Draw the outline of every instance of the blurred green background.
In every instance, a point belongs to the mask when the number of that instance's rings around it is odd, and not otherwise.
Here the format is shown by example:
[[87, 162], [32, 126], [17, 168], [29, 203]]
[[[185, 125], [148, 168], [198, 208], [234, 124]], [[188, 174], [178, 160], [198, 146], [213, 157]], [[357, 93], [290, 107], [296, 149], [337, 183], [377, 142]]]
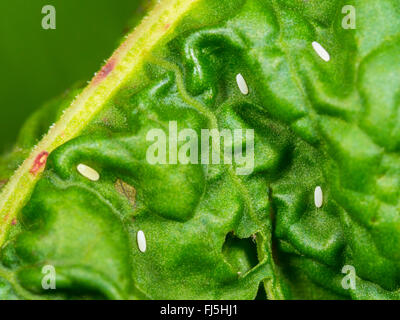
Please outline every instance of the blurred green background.
[[[147, 1], [138, 0], [0, 0], [0, 61], [1, 67], [0, 88], [0, 153], [12, 147], [19, 129], [28, 116], [43, 103], [61, 93], [79, 80], [88, 81], [111, 54], [122, 36], [130, 27], [146, 11]], [[41, 25], [42, 19], [45, 15], [41, 13], [43, 5], [53, 5], [56, 10], [56, 30], [44, 30]]]

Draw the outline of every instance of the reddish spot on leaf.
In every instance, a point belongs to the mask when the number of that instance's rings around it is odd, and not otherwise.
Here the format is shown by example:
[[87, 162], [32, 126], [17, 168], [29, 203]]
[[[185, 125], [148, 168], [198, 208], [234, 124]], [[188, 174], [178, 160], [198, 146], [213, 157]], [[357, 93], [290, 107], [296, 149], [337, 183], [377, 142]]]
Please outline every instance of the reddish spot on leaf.
[[165, 24], [164, 29], [167, 30], [170, 26], [170, 24]]
[[12, 225], [16, 225], [17, 224], [17, 220], [14, 218], [12, 221]]
[[41, 170], [45, 165], [49, 154], [47, 151], [42, 151], [41, 153], [37, 155], [31, 168], [30, 171], [31, 174], [36, 175], [40, 169]]
[[8, 213], [4, 216], [3, 220], [5, 223], [8, 219], [9, 215]]
[[116, 64], [114, 59], [112, 59], [108, 61], [102, 68], [96, 76], [95, 79], [95, 83], [97, 83], [101, 81], [108, 76], [109, 73], [114, 69], [115, 65]]

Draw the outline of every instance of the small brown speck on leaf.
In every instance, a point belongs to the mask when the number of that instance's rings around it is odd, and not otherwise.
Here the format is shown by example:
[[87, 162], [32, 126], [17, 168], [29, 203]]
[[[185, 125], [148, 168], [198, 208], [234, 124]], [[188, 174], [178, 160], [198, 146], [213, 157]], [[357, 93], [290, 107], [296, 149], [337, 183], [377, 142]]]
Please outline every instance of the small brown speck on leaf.
[[95, 77], [95, 83], [97, 83], [101, 81], [107, 77], [114, 68], [116, 64], [116, 63], [115, 59], [110, 59], [102, 68]]
[[102, 118], [102, 121], [104, 125], [109, 126], [109, 119], [107, 117], [103, 117], [105, 118]]
[[122, 180], [121, 179], [117, 179], [117, 180], [115, 183], [115, 187], [117, 191], [118, 192], [122, 195], [127, 198], [127, 199], [134, 209], [135, 205], [136, 192], [135, 188]]

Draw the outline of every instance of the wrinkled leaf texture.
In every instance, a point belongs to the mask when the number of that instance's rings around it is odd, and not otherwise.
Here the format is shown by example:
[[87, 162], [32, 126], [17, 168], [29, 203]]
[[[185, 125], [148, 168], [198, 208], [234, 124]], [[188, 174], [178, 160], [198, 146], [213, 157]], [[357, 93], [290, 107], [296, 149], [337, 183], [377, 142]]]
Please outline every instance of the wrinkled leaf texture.
[[[357, 11], [356, 30], [342, 28], [344, 1], [282, 0], [162, 1], [135, 32], [137, 41], [122, 44], [122, 52], [137, 64], [128, 73], [123, 54], [111, 57], [113, 71], [109, 75], [103, 70], [92, 81], [82, 104], [72, 100], [82, 89], [72, 89], [33, 115], [22, 130], [15, 151], [1, 158], [0, 177], [4, 185], [24, 158], [28, 160], [2, 189], [0, 299], [73, 299], [77, 298], [142, 299], [254, 299], [260, 290], [265, 290], [268, 299], [398, 299], [400, 280], [400, 217], [399, 212], [400, 152], [400, 3], [395, 0], [356, 0], [353, 4]], [[206, 128], [255, 130], [255, 166], [252, 175], [237, 176], [234, 165], [151, 165], [146, 160], [147, 132], [157, 127], [168, 132], [168, 121], [177, 121], [179, 129], [191, 128], [198, 132]], [[34, 176], [29, 171], [32, 160], [46, 143], [50, 154], [44, 171]], [[57, 290], [42, 290], [43, 265], [54, 265], [57, 272]], [[353, 265], [356, 271], [356, 288], [346, 290], [341, 286], [343, 265]], [[81, 162], [100, 172], [100, 181], [93, 182], [80, 175], [75, 168]], [[318, 41], [330, 53], [331, 61], [323, 61], [312, 48], [312, 41]], [[234, 79], [240, 72], [249, 86], [249, 95], [241, 94]], [[315, 208], [313, 194], [316, 185], [324, 190], [323, 208]], [[147, 240], [147, 252], [138, 251], [136, 232], [143, 229]], [[53, 122], [57, 123], [29, 157], [31, 150]], [[67, 120], [71, 131], [61, 131]]]

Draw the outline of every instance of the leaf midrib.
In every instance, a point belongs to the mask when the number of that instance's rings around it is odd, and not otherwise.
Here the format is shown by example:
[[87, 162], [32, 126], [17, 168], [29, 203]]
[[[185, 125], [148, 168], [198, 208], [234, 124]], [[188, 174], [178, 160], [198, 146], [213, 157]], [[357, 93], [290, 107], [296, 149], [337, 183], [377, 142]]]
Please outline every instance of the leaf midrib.
[[103, 107], [116, 91], [128, 81], [135, 72], [140, 70], [146, 56], [158, 43], [174, 30], [179, 21], [199, 0], [163, 0], [143, 19], [142, 23], [129, 34], [126, 39], [107, 61], [116, 63], [113, 69], [104, 79], [99, 79], [98, 75], [94, 77], [85, 89], [71, 104], [63, 115], [32, 151], [30, 155], [16, 171], [0, 194], [0, 247], [3, 245], [12, 221], [25, 204], [41, 174], [34, 175], [29, 172], [37, 156], [43, 151], [51, 152], [56, 148], [77, 136]]

